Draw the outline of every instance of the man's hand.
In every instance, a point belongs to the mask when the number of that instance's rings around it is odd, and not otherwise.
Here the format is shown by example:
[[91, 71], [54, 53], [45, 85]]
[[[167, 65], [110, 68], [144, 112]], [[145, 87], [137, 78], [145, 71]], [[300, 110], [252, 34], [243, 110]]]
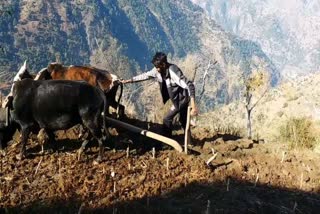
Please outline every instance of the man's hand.
[[132, 83], [132, 80], [130, 79], [128, 80], [121, 80], [119, 81], [123, 84]]
[[198, 114], [198, 110], [196, 106], [192, 107], [191, 106], [191, 110], [190, 115], [193, 116], [197, 116]]
[[192, 96], [191, 98], [191, 110], [190, 114], [191, 116], [195, 116], [198, 115], [198, 109], [195, 103], [195, 100]]

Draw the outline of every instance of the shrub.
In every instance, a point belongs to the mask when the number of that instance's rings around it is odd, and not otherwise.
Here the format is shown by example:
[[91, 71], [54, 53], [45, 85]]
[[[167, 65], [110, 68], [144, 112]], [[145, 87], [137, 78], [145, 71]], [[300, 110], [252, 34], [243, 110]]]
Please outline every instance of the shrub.
[[289, 146], [291, 149], [296, 148], [308, 148], [312, 149], [316, 146], [317, 140], [314, 130], [314, 126], [313, 121], [305, 117], [301, 117], [303, 118], [289, 118], [284, 125], [280, 127], [280, 137], [282, 141], [289, 143]]
[[239, 137], [243, 137], [245, 134], [245, 129], [240, 127], [235, 126], [231, 124], [225, 124], [223, 125], [219, 124], [214, 127], [214, 131], [218, 134], [230, 135]]

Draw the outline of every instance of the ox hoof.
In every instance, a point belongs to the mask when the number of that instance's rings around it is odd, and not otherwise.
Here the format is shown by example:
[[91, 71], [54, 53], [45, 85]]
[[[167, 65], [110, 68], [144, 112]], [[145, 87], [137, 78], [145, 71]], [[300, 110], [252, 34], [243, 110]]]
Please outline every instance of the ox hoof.
[[101, 163], [102, 161], [101, 157], [98, 157], [95, 161], [94, 159], [93, 165], [97, 165]]
[[93, 163], [93, 165], [98, 165], [102, 162], [100, 161], [94, 160]]
[[79, 149], [78, 152], [78, 158], [77, 156], [78, 160], [79, 161], [80, 161], [81, 157], [82, 152], [83, 154], [83, 149]]
[[41, 151], [39, 153], [40, 155], [44, 155], [45, 153], [45, 151], [42, 145]]
[[19, 160], [20, 160], [24, 159], [25, 155], [23, 153], [19, 153], [21, 154], [16, 155], [16, 159]]
[[0, 149], [0, 155], [2, 156], [6, 156], [6, 151], [2, 149]]

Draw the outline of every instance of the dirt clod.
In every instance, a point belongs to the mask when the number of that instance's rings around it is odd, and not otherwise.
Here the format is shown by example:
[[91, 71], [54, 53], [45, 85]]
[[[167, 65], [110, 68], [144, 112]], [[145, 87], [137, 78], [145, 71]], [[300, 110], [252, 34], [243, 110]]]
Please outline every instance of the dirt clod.
[[[31, 141], [27, 146], [28, 157], [20, 161], [14, 158], [19, 152], [19, 147], [11, 146], [6, 147], [7, 155], [1, 158], [0, 185], [0, 207], [4, 207], [13, 212], [54, 212], [58, 209], [62, 212], [83, 213], [99, 211], [123, 213], [253, 213], [264, 212], [291, 213], [296, 202], [296, 209], [304, 213], [312, 213], [320, 210], [320, 184], [319, 169], [320, 157], [309, 151], [289, 151], [279, 144], [273, 143], [262, 144], [245, 139], [229, 140], [225, 141], [207, 131], [203, 132], [195, 130], [194, 141], [197, 153], [188, 155], [171, 150], [167, 150], [156, 147], [147, 139], [143, 139], [145, 145], [152, 144], [149, 148], [141, 148], [135, 144], [141, 139], [129, 133], [124, 134], [127, 139], [121, 139], [122, 131], [118, 131], [114, 141], [127, 141], [130, 137], [130, 151], [127, 157], [127, 145], [115, 150], [105, 150], [102, 162], [97, 164], [93, 164], [98, 154], [98, 147], [94, 142], [84, 152], [80, 161], [76, 160], [77, 152], [81, 145], [81, 141], [76, 138], [80, 133], [76, 130], [56, 133], [57, 139], [56, 145], [57, 149], [51, 153], [39, 155], [40, 147], [37, 141]], [[206, 161], [213, 156], [213, 151], [218, 154], [207, 166]], [[156, 154], [155, 158], [150, 154], [154, 146]], [[286, 156], [282, 162], [284, 151]]]

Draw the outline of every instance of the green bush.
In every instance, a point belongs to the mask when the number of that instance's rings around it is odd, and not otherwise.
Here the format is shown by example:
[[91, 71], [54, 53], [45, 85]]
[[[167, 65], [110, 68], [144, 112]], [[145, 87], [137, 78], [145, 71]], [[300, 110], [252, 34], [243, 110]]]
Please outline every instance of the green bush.
[[301, 117], [303, 118], [289, 118], [284, 125], [280, 127], [280, 137], [282, 141], [289, 143], [289, 146], [291, 149], [296, 148], [308, 148], [312, 149], [316, 146], [317, 140], [316, 135], [314, 131], [314, 126], [313, 121], [305, 117]]

